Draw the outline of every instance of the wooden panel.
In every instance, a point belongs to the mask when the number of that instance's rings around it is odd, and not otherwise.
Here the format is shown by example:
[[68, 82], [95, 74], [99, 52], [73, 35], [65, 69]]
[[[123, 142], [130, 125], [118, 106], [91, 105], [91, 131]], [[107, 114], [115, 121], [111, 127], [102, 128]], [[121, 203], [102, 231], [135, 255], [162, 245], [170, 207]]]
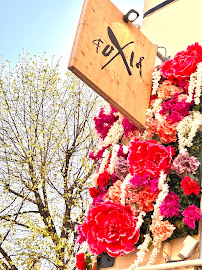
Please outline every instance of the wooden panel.
[[139, 127], [143, 127], [145, 123], [146, 117], [145, 113], [149, 103], [152, 80], [152, 74], [155, 62], [157, 47], [153, 44], [139, 31], [135, 25], [131, 23], [127, 23], [123, 21], [123, 14], [108, 0], [85, 0], [77, 32], [68, 67], [80, 78], [110, 103]]

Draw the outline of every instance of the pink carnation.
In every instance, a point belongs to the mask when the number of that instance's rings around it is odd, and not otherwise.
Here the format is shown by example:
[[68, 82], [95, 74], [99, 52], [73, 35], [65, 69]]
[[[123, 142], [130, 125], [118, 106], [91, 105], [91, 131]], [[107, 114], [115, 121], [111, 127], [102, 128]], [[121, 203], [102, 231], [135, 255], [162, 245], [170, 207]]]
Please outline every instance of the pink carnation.
[[175, 227], [166, 220], [167, 221], [162, 221], [158, 219], [154, 219], [152, 222], [151, 229], [154, 237], [154, 241], [159, 242], [165, 241], [166, 240], [172, 235], [174, 230], [175, 230]]
[[155, 193], [151, 192], [149, 185], [147, 188], [143, 190], [138, 193], [139, 197], [138, 201], [137, 203], [140, 210], [146, 212], [146, 213], [154, 210], [154, 203], [158, 197], [159, 191], [158, 191]]
[[137, 130], [137, 127], [133, 124], [126, 118], [125, 117], [122, 121], [122, 123], [124, 130], [124, 135], [127, 136], [128, 136], [128, 134]]
[[128, 158], [129, 166], [129, 171], [132, 175], [137, 174], [142, 176], [146, 174], [153, 178], [159, 176], [161, 171], [168, 172], [171, 166], [171, 160], [174, 154], [175, 154], [174, 149], [174, 148], [170, 146], [166, 147], [157, 143], [157, 142], [153, 140], [150, 140], [146, 141], [132, 141], [130, 145], [130, 152]]
[[113, 186], [109, 187], [109, 197], [112, 201], [116, 203], [120, 203], [121, 195], [121, 189], [122, 181], [119, 180], [115, 182]]
[[128, 162], [125, 158], [121, 157], [118, 157], [117, 159], [117, 163], [115, 165], [115, 171], [116, 175], [119, 180], [123, 181], [129, 172], [128, 169], [129, 167]]
[[178, 93], [182, 93], [184, 91], [175, 85], [173, 85], [171, 81], [167, 80], [166, 80], [159, 86], [158, 91], [158, 98], [160, 99], [164, 99], [166, 100], [174, 96], [174, 94]]
[[115, 257], [123, 255], [130, 252], [134, 250], [133, 245], [138, 241], [139, 235], [139, 228], [136, 232], [136, 218], [133, 216], [132, 211], [130, 206], [124, 206], [110, 201], [106, 201], [102, 204], [98, 204], [93, 208], [89, 210], [86, 218], [82, 226], [82, 230], [87, 239], [87, 242], [89, 246], [89, 251], [93, 254], [99, 254], [106, 251], [109, 255]]
[[190, 157], [188, 152], [182, 152], [184, 153], [180, 153], [174, 160], [172, 165], [172, 169], [181, 177], [187, 176], [189, 174], [195, 174], [195, 173], [198, 168], [200, 164], [196, 157], [192, 156]]
[[[180, 100], [180, 98], [178, 94], [175, 94], [174, 97], [163, 103], [162, 104], [161, 106], [162, 108], [159, 113], [163, 115], [166, 115], [166, 118], [172, 121], [173, 124], [178, 122], [181, 121], [184, 117], [189, 115], [189, 112], [191, 104], [186, 102], [185, 99]], [[184, 98], [184, 95], [183, 96]]]
[[189, 207], [188, 205], [188, 208], [184, 210], [182, 214], [184, 217], [183, 221], [189, 228], [194, 229], [195, 229], [196, 225], [195, 222], [199, 222], [200, 221], [202, 217], [201, 214], [201, 210], [194, 205], [190, 205]]
[[162, 215], [168, 218], [175, 216], [179, 216], [180, 212], [180, 205], [179, 203], [180, 199], [175, 193], [171, 191], [170, 194], [167, 195], [160, 207], [160, 211], [161, 215]]
[[147, 133], [150, 139], [151, 138], [152, 138], [154, 134], [157, 134], [157, 128], [159, 124], [159, 121], [156, 119], [151, 118], [149, 119], [148, 120], [146, 124], [146, 127]]
[[171, 119], [166, 119], [160, 123], [158, 127], [158, 133], [161, 141], [165, 144], [172, 143], [170, 142], [175, 142], [177, 139], [176, 134], [177, 136], [176, 126], [172, 121]]
[[109, 130], [113, 124], [113, 123], [117, 121], [119, 117], [114, 114], [116, 111], [117, 113], [116, 109], [111, 106], [111, 110], [110, 114], [106, 114], [103, 107], [101, 108], [98, 116], [96, 117], [94, 117], [95, 127], [95, 128], [97, 132], [103, 140], [106, 137]]

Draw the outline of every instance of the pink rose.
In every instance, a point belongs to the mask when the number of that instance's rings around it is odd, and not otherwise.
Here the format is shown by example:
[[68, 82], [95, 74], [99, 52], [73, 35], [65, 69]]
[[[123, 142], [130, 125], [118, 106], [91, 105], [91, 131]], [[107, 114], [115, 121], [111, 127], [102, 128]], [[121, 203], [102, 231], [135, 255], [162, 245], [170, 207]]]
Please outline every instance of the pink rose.
[[143, 176], [144, 174], [148, 174], [149, 176], [153, 178], [159, 176], [161, 171], [168, 172], [171, 166], [171, 160], [174, 154], [175, 154], [174, 149], [174, 148], [170, 146], [166, 147], [157, 143], [157, 142], [153, 140], [150, 140], [146, 141], [132, 141], [130, 145], [129, 152], [128, 160], [129, 164], [129, 171], [132, 175], [137, 174]]
[[133, 251], [133, 245], [138, 241], [139, 235], [139, 228], [136, 232], [136, 218], [133, 216], [132, 211], [130, 206], [123, 206], [110, 201], [106, 201], [102, 204], [98, 204], [93, 208], [89, 210], [86, 218], [82, 226], [82, 230], [87, 239], [87, 244], [88, 242], [90, 252], [94, 254], [99, 254], [106, 251], [110, 256], [116, 257]]

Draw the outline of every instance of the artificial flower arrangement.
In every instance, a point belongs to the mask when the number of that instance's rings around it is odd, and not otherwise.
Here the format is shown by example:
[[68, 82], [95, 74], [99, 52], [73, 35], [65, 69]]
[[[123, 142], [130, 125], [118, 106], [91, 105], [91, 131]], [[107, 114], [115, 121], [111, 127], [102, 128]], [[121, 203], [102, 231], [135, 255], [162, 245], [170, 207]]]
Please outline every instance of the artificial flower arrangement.
[[[81, 247], [87, 243], [89, 253], [96, 256], [106, 252], [113, 258], [132, 252], [137, 245], [137, 258], [129, 269], [133, 270], [141, 264], [149, 247], [154, 246], [147, 265], [153, 264], [163, 241], [173, 238], [197, 233], [197, 224], [202, 217], [199, 206], [200, 194], [199, 172], [201, 136], [200, 126], [202, 125], [201, 104], [202, 72], [202, 46], [196, 43], [181, 52], [177, 53], [173, 59], [165, 62], [156, 68], [153, 74], [153, 82], [150, 105], [147, 111], [146, 131], [139, 130], [111, 106], [102, 108], [98, 116], [94, 118], [96, 128], [100, 141], [96, 150], [89, 155], [97, 164], [94, 176], [94, 186], [88, 189], [93, 200], [83, 224], [78, 227], [79, 236], [78, 241]], [[82, 251], [77, 254], [77, 266], [79, 270], [90, 269], [96, 269], [96, 263], [92, 266], [89, 262], [89, 254], [87, 259]]]

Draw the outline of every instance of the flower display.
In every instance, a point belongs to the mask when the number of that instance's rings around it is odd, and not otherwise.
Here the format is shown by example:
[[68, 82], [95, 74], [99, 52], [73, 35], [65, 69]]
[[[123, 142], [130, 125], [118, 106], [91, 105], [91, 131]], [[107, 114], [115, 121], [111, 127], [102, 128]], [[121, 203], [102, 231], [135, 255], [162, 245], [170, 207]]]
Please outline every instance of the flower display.
[[138, 201], [137, 203], [140, 210], [146, 212], [146, 213], [154, 210], [154, 202], [156, 201], [159, 192], [154, 193], [150, 191], [150, 187], [148, 185], [148, 187], [138, 193], [139, 197]]
[[118, 180], [114, 183], [114, 185], [109, 188], [109, 197], [112, 201], [116, 203], [120, 203], [121, 189], [122, 181]]
[[161, 171], [163, 171], [168, 172], [171, 166], [171, 160], [175, 153], [174, 148], [170, 147], [166, 147], [157, 143], [157, 142], [153, 140], [150, 140], [146, 141], [132, 141], [130, 145], [130, 151], [128, 159], [129, 165], [129, 171], [132, 175], [135, 174], [142, 175], [147, 174], [152, 177], [157, 177], [159, 176]]
[[189, 112], [191, 104], [186, 102], [186, 98], [184, 98], [184, 95], [182, 100], [179, 100], [180, 95], [176, 94], [175, 93], [174, 97], [163, 103], [159, 112], [160, 114], [165, 115], [166, 115], [166, 119], [170, 119], [171, 120], [173, 124], [182, 120], [185, 116], [189, 115]]
[[92, 188], [89, 188], [90, 196], [93, 198], [97, 198], [100, 194], [101, 196], [101, 193], [99, 189], [94, 187], [90, 187]]
[[177, 86], [173, 84], [170, 80], [166, 80], [159, 86], [158, 91], [158, 98], [160, 99], [164, 99], [166, 100], [172, 97], [176, 94], [178, 93], [179, 94], [183, 92], [183, 90]]
[[102, 107], [98, 116], [94, 118], [95, 126], [95, 127], [97, 131], [100, 135], [102, 139], [105, 139], [109, 130], [113, 124], [113, 123], [117, 121], [118, 117], [119, 116], [115, 115], [116, 111], [111, 105], [110, 109], [110, 113], [104, 111], [106, 110]]
[[200, 163], [196, 157], [192, 156], [190, 157], [188, 152], [186, 151], [187, 152], [179, 153], [178, 155], [174, 160], [172, 164], [172, 167], [175, 172], [181, 177], [187, 176], [189, 174], [195, 174], [200, 164]]
[[169, 218], [175, 216], [179, 216], [180, 212], [180, 202], [179, 204], [180, 199], [175, 193], [171, 191], [166, 197], [160, 207], [160, 211], [161, 215], [166, 217]]
[[197, 65], [198, 63], [202, 62], [202, 46], [201, 46], [197, 43], [194, 44], [189, 46], [188, 45], [187, 49], [176, 54], [174, 58], [171, 60], [166, 61], [163, 65], [161, 69], [161, 73], [168, 79], [172, 81], [173, 83], [178, 85], [183, 81], [187, 80], [188, 81], [192, 73], [196, 71]]
[[201, 212], [201, 210], [194, 205], [190, 205], [189, 207], [188, 205], [188, 208], [184, 210], [182, 214], [184, 217], [183, 221], [189, 228], [194, 229], [196, 227], [196, 223], [194, 222], [198, 222], [200, 221], [202, 217]]
[[97, 185], [102, 189], [107, 185], [109, 181], [110, 175], [107, 171], [105, 171], [99, 175], [97, 179]]
[[175, 227], [171, 224], [170, 224], [168, 220], [164, 221], [163, 221], [159, 219], [154, 219], [151, 226], [151, 230], [154, 236], [155, 243], [156, 242], [161, 242], [167, 240], [172, 234], [175, 229]]
[[188, 176], [184, 177], [182, 181], [181, 182], [181, 186], [184, 191], [184, 194], [191, 195], [192, 193], [196, 195], [197, 197], [199, 194], [200, 188], [196, 180], [195, 180], [190, 177], [186, 177]]
[[110, 255], [116, 257], [128, 253], [134, 249], [133, 246], [137, 241], [139, 237], [139, 230], [136, 231], [136, 223], [137, 221], [132, 212], [130, 206], [123, 206], [110, 201], [106, 201], [102, 204], [97, 204], [94, 208], [90, 209], [86, 218], [82, 226], [82, 231], [86, 237], [89, 246], [89, 250], [94, 254], [99, 254], [105, 251]]
[[116, 176], [117, 176], [119, 180], [123, 181], [127, 175], [129, 171], [128, 172], [129, 167], [127, 159], [123, 158], [124, 157], [119, 157], [117, 160], [117, 161], [115, 165], [115, 170]]
[[139, 129], [111, 106], [101, 108], [99, 114], [94, 118], [95, 128], [99, 137], [98, 147], [89, 156], [97, 163], [95, 173], [92, 177], [93, 186], [89, 190], [92, 200], [84, 223], [78, 227], [79, 236], [77, 242], [81, 245], [88, 243], [88, 249], [92, 255], [99, 255], [106, 251], [112, 257], [120, 256], [131, 252], [137, 244], [137, 258], [129, 269], [134, 270], [147, 258], [146, 253], [153, 244], [153, 248], [146, 266], [151, 265], [159, 252], [163, 242], [170, 238], [175, 238], [197, 233], [197, 223], [202, 219], [201, 211], [198, 207], [200, 190], [199, 184], [200, 147], [202, 143], [200, 129], [202, 122], [201, 90], [202, 86], [202, 46], [196, 43], [181, 52], [177, 53], [174, 58], [165, 62], [154, 69], [149, 107], [146, 112], [146, 122], [144, 131]]
[[85, 254], [83, 253], [78, 253], [80, 254], [76, 254], [76, 265], [78, 269], [79, 270], [85, 270], [86, 268], [85, 258]]
[[160, 139], [164, 144], [167, 144], [172, 142], [176, 142], [177, 138], [177, 135], [176, 126], [171, 119], [165, 119], [164, 121], [160, 122], [157, 128]]

